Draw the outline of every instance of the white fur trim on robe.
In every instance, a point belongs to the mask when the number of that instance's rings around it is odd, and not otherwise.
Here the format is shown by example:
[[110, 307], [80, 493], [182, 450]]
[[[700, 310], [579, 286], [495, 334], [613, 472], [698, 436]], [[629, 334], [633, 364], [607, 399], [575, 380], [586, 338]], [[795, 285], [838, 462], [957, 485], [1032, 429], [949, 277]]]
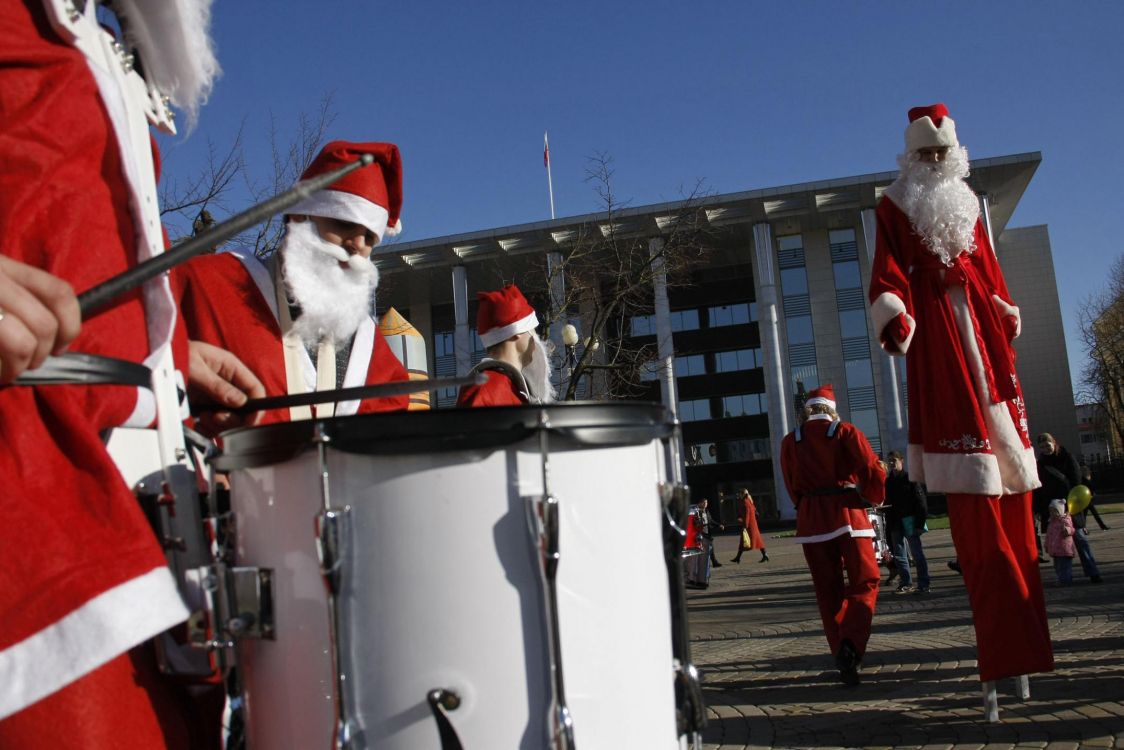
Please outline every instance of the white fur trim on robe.
[[1019, 307], [1009, 304], [997, 295], [993, 294], [992, 300], [996, 308], [1002, 316], [1014, 317], [1016, 322], [1016, 329], [1013, 338], [1017, 338], [1021, 333], [1021, 315]]
[[854, 529], [851, 525], [846, 525], [828, 533], [810, 536], [800, 537], [794, 537], [793, 542], [799, 544], [807, 544], [827, 541], [848, 534], [852, 537], [875, 537], [875, 531], [872, 529]]

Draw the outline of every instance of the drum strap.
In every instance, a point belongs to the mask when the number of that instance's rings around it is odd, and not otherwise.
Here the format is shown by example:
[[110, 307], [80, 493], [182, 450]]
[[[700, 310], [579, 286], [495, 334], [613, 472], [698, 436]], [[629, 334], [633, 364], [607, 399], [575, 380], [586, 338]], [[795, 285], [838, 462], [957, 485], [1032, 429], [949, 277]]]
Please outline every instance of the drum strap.
[[[305, 394], [308, 390], [304, 375], [305, 350], [303, 342], [294, 330], [289, 304], [279, 270], [274, 265], [273, 272], [279, 325], [282, 333], [282, 342], [285, 366], [287, 393], [291, 395]], [[316, 369], [316, 391], [333, 390], [336, 384], [336, 352], [334, 342], [328, 338], [319, 344]], [[294, 421], [312, 419], [314, 411], [317, 417], [330, 417], [334, 415], [335, 404], [330, 402], [313, 406], [290, 406], [290, 419]]]

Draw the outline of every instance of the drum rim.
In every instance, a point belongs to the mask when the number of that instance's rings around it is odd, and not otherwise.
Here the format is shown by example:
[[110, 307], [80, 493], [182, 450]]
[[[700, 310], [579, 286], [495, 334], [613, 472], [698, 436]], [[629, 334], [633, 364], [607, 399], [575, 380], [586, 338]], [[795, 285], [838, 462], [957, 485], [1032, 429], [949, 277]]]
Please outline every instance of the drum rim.
[[208, 459], [218, 471], [226, 471], [279, 464], [292, 459], [315, 446], [321, 434], [331, 450], [365, 455], [402, 455], [473, 450], [492, 450], [514, 445], [539, 432], [541, 416], [545, 411], [551, 443], [572, 446], [616, 447], [643, 444], [670, 436], [674, 428], [663, 405], [649, 402], [609, 401], [584, 401], [537, 405], [388, 412], [278, 423], [232, 430], [222, 434], [222, 452]]

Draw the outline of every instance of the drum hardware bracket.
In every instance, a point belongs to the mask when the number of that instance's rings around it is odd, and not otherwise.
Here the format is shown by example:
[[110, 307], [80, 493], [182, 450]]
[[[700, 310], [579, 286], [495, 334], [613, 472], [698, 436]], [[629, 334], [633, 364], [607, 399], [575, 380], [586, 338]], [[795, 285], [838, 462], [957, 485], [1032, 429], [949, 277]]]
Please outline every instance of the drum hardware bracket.
[[675, 678], [681, 687], [685, 698], [684, 705], [680, 706], [678, 711], [679, 729], [680, 735], [686, 734], [692, 738], [693, 747], [701, 747], [701, 731], [706, 725], [705, 707], [702, 695], [700, 680], [697, 669], [694, 664], [681, 662], [677, 658], [675, 666]]
[[434, 688], [427, 693], [427, 700], [437, 725], [441, 744], [441, 750], [463, 750], [463, 745], [449, 719], [448, 714], [461, 706], [461, 699], [458, 693], [450, 689], [440, 688]]
[[560, 558], [560, 512], [558, 499], [551, 493], [548, 437], [551, 427], [548, 411], [542, 408], [539, 412], [538, 429], [542, 471], [542, 496], [528, 496], [526, 507], [530, 534], [540, 565], [540, 574], [544, 590], [549, 650], [548, 654], [553, 693], [548, 711], [549, 743], [550, 750], [574, 750], [573, 720], [566, 703], [562, 665], [557, 574]]
[[197, 568], [194, 572], [199, 578], [206, 593], [205, 610], [194, 612], [188, 622], [189, 638], [194, 646], [210, 651], [217, 651], [232, 647], [236, 641], [247, 639], [275, 640], [273, 570], [265, 568], [228, 566], [222, 562]]

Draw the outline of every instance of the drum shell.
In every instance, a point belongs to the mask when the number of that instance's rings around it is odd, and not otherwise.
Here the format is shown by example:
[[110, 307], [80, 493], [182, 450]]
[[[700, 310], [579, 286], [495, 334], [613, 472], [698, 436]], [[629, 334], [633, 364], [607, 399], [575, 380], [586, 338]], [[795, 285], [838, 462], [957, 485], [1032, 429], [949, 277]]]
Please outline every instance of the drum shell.
[[[550, 685], [543, 591], [527, 523], [526, 498], [542, 494], [542, 458], [537, 437], [529, 437], [509, 447], [379, 456], [327, 450], [330, 503], [350, 507], [350, 549], [344, 561], [341, 653], [351, 697], [368, 746], [395, 749], [440, 747], [437, 730], [424, 696], [433, 688], [453, 689], [464, 701], [449, 717], [466, 747], [543, 747]], [[657, 487], [663, 476], [663, 446], [655, 439], [643, 444], [592, 448], [553, 438], [550, 444], [550, 486], [561, 507], [559, 587], [563, 673], [578, 746], [676, 747], [668, 581], [661, 540], [661, 509]], [[333, 714], [327, 602], [316, 555], [313, 525], [321, 504], [319, 459], [311, 449], [278, 464], [238, 470], [232, 476], [239, 563], [274, 568], [276, 639], [240, 645], [239, 662], [245, 677], [250, 748], [326, 746], [332, 734]]]

